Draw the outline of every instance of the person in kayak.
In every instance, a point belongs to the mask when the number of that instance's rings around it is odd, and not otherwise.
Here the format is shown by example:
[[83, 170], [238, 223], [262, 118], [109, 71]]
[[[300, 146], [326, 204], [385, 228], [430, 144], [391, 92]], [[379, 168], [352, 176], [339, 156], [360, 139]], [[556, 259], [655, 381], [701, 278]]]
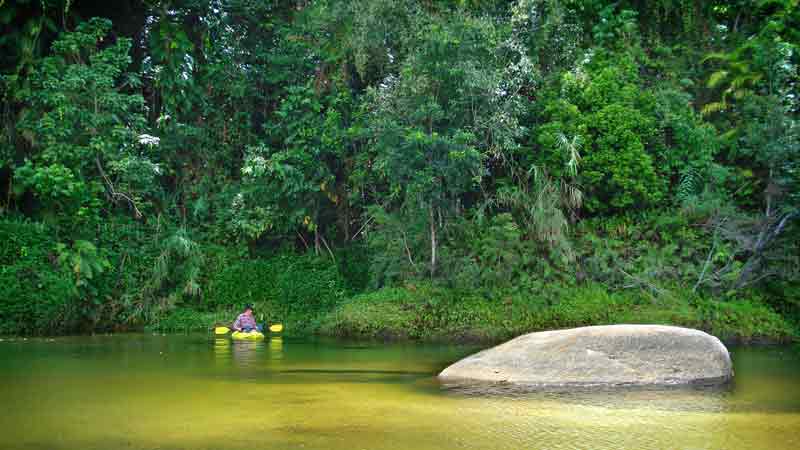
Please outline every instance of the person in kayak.
[[235, 331], [246, 332], [257, 331], [261, 331], [262, 327], [257, 324], [253, 313], [253, 309], [252, 305], [247, 304], [245, 307], [243, 312], [237, 318], [233, 324], [232, 329]]

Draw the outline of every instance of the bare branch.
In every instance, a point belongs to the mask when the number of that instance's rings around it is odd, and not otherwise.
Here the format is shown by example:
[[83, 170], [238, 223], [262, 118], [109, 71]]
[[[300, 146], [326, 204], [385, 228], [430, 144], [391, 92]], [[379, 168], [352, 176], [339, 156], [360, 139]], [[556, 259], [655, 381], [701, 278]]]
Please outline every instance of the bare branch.
[[374, 216], [370, 216], [359, 229], [351, 238], [351, 240], [354, 240], [358, 235], [362, 233], [369, 224], [374, 220]]
[[138, 208], [135, 202], [131, 197], [124, 193], [116, 191], [112, 183], [106, 174], [104, 170], [100, 161], [99, 156], [95, 156], [95, 162], [97, 167], [102, 177], [106, 183], [107, 188], [112, 199], [115, 203], [117, 201], [113, 199], [121, 198], [125, 200], [130, 204], [134, 211], [134, 215], [137, 219], [142, 217], [142, 214]]
[[298, 230], [297, 235], [298, 235], [305, 246], [306, 250], [308, 250], [310, 249], [309, 245], [303, 235]]
[[327, 242], [327, 241], [322, 233], [320, 233], [319, 236], [327, 250], [333, 261], [336, 263], [336, 259], [330, 247]]
[[692, 291], [695, 292], [702, 282], [705, 274], [708, 268], [712, 258], [713, 254], [716, 249], [717, 245], [717, 235], [720, 227], [724, 224], [726, 219], [723, 219], [716, 227], [712, 239], [713, 239], [713, 243], [698, 279], [694, 286]]
[[401, 231], [402, 237], [402, 242], [407, 255], [409, 261], [415, 272], [419, 272], [415, 262], [414, 263], [410, 249], [408, 245], [407, 238], [405, 231]]

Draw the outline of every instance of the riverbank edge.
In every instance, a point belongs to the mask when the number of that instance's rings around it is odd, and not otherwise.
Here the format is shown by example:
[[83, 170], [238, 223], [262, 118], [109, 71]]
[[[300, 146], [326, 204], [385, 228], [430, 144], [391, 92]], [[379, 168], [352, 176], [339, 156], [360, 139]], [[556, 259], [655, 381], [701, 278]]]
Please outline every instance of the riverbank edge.
[[[380, 289], [346, 298], [329, 311], [294, 315], [290, 317], [272, 317], [266, 305], [256, 308], [260, 320], [269, 323], [284, 323], [286, 335], [308, 336], [312, 335], [365, 340], [493, 344], [530, 332], [611, 324], [648, 324], [671, 325], [698, 329], [718, 337], [725, 343], [752, 345], [786, 344], [800, 341], [798, 327], [766, 305], [756, 300], [723, 301], [691, 296], [671, 296], [655, 299], [632, 292], [610, 292], [601, 286], [587, 286], [562, 289], [556, 295], [542, 296], [511, 295], [500, 297], [489, 297], [429, 286], [407, 286]], [[145, 327], [146, 330], [165, 333], [209, 330], [213, 325], [229, 323], [239, 312], [231, 308], [205, 312], [187, 308], [177, 308]]]
[[689, 295], [668, 295], [657, 299], [635, 291], [608, 291], [601, 284], [562, 288], [535, 296], [511, 295], [500, 298], [488, 298], [481, 296], [428, 287], [414, 288], [388, 288], [354, 297], [345, 301], [320, 321], [320, 334], [352, 338], [408, 339], [428, 341], [501, 342], [526, 333], [598, 325], [623, 324], [648, 324], [671, 325], [702, 330], [725, 341], [744, 343], [785, 343], [798, 341], [798, 327], [766, 305], [756, 300], [738, 300], [724, 301]]
[[[282, 317], [276, 313], [271, 304], [255, 302], [257, 319], [268, 324], [283, 323], [285, 336], [322, 336], [357, 340], [404, 341], [439, 343], [496, 344], [526, 333], [598, 325], [623, 324], [647, 324], [670, 325], [698, 329], [718, 337], [727, 344], [744, 345], [774, 345], [800, 342], [798, 327], [766, 305], [756, 300], [740, 300], [723, 301], [699, 297], [673, 295], [656, 299], [633, 292], [611, 292], [598, 285], [566, 288], [536, 296], [526, 295], [487, 296], [425, 285], [385, 288], [348, 297], [327, 311], [309, 311]], [[85, 333], [140, 331], [163, 333], [208, 332], [216, 325], [229, 324], [240, 311], [232, 305], [208, 311], [186, 305], [171, 310], [144, 324], [112, 324], [106, 328], [81, 330]]]

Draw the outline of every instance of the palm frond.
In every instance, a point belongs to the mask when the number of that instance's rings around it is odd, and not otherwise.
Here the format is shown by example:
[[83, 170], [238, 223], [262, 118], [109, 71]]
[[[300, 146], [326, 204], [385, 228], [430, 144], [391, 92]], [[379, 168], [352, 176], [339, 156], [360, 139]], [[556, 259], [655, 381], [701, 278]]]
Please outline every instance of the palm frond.
[[701, 114], [705, 116], [713, 114], [719, 112], [724, 111], [728, 106], [727, 102], [722, 101], [714, 102], [706, 104], [701, 110]]
[[709, 77], [707, 84], [707, 88], [717, 88], [720, 84], [723, 81], [729, 76], [729, 72], [725, 70], [720, 70], [712, 73]]

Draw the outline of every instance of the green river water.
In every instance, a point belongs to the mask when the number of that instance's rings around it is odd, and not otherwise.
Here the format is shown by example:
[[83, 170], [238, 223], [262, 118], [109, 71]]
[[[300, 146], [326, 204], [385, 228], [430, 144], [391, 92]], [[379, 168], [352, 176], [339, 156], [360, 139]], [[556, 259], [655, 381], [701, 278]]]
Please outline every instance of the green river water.
[[128, 335], [26, 339], [0, 340], [0, 449], [82, 450], [151, 449], [349, 449], [395, 449], [399, 450], [448, 449], [800, 449], [800, 350], [796, 347], [731, 348], [736, 372], [734, 384], [724, 389], [653, 389], [569, 392], [477, 392], [440, 384], [434, 375], [448, 364], [474, 351], [474, 347], [437, 345], [366, 343], [276, 338], [262, 342], [234, 342], [202, 335], [174, 336]]

